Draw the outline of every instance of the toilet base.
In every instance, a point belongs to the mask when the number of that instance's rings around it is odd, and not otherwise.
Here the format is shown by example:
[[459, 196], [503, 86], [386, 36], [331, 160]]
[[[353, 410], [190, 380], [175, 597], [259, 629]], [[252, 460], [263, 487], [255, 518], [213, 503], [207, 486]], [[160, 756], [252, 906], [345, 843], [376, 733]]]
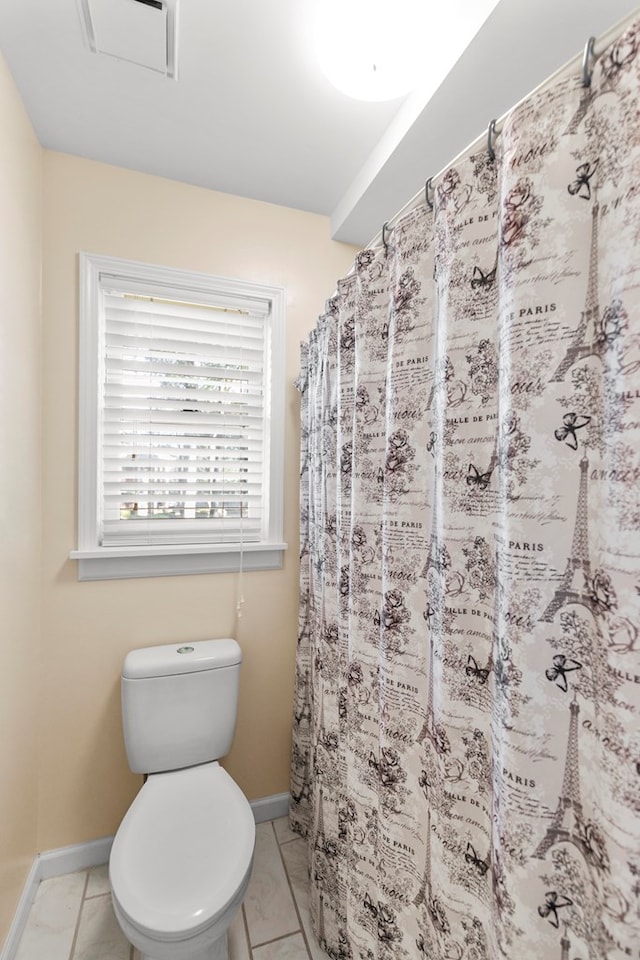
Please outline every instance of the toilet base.
[[[226, 933], [203, 951], [185, 957], [184, 960], [228, 960], [228, 949], [227, 933]], [[137, 955], [140, 960], [158, 960], [158, 958], [146, 953], [140, 953], [138, 950]]]

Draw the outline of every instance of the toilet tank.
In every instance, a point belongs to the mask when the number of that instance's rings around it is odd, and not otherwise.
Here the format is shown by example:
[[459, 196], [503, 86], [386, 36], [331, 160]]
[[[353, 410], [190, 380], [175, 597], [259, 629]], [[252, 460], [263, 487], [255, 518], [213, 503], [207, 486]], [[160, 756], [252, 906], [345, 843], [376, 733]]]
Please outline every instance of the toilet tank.
[[235, 729], [240, 668], [243, 653], [234, 639], [218, 639], [190, 643], [155, 646], [131, 651], [125, 658], [121, 682], [124, 737], [129, 766], [135, 773], [153, 773], [184, 768], [219, 759], [227, 754], [231, 746]]

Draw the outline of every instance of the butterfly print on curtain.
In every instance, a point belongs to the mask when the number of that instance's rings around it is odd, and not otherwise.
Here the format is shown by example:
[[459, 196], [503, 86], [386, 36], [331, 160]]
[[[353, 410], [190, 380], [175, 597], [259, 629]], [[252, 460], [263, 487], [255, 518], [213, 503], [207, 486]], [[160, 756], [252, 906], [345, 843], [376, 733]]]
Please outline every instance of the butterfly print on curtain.
[[321, 945], [335, 960], [540, 960], [640, 960], [640, 538], [640, 190], [640, 64], [637, 23], [598, 57], [586, 92], [576, 76], [553, 81], [513, 108], [497, 140], [493, 163], [482, 149], [452, 165], [435, 186], [433, 208], [412, 209], [387, 234], [387, 247], [360, 252], [304, 347], [301, 362], [301, 591], [291, 774], [291, 825], [308, 839], [311, 917]]

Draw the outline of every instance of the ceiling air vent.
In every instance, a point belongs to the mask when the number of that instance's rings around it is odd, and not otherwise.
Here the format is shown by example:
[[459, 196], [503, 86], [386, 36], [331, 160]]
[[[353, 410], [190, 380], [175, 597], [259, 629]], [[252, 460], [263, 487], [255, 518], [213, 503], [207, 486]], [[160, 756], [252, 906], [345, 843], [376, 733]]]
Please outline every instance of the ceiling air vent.
[[177, 79], [177, 10], [178, 0], [77, 0], [80, 12], [85, 42], [94, 53], [104, 54], [122, 60], [134, 63], [172, 78]]

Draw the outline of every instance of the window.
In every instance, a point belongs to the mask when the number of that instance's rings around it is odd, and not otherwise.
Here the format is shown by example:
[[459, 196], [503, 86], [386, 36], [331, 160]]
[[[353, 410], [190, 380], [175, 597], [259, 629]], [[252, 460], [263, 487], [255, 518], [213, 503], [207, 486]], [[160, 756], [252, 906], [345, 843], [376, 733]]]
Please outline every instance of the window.
[[223, 571], [243, 569], [268, 569], [282, 566], [282, 520], [284, 387], [284, 290], [278, 288], [80, 253], [79, 548], [70, 555], [79, 561], [79, 580]]

